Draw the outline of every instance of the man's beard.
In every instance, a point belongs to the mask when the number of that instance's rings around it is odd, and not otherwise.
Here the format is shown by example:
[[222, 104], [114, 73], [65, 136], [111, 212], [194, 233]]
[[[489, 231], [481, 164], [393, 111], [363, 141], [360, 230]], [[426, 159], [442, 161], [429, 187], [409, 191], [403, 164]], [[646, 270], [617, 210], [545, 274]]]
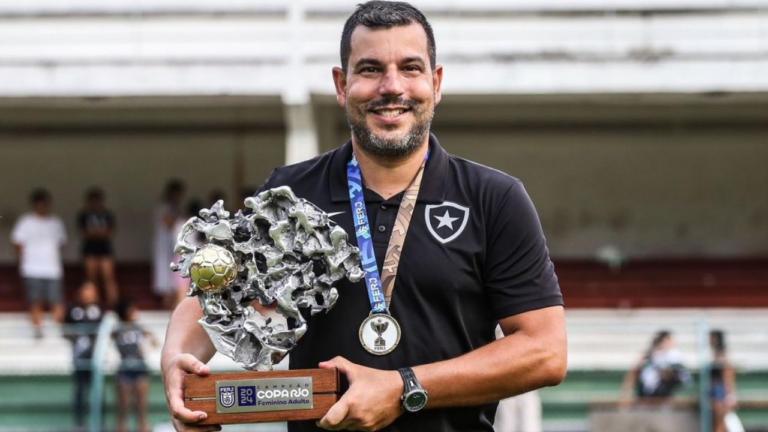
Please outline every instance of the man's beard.
[[[424, 141], [430, 129], [434, 110], [426, 114], [426, 108], [421, 108], [414, 102], [398, 98], [396, 99], [383, 99], [369, 104], [360, 109], [354, 108], [359, 117], [353, 118], [349, 113], [350, 108], [348, 104], [345, 110], [347, 121], [355, 141], [365, 153], [376, 158], [389, 161], [401, 160], [416, 152]], [[410, 129], [399, 137], [387, 138], [375, 134], [368, 126], [365, 119], [372, 109], [388, 105], [406, 106], [415, 119]]]

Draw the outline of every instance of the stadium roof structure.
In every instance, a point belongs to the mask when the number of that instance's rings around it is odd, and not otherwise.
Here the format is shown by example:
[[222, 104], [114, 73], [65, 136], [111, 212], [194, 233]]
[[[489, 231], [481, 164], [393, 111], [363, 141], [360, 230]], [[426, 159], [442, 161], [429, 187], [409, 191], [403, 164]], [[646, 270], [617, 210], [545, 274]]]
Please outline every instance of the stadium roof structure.
[[[0, 3], [0, 97], [220, 96], [225, 95], [280, 96], [286, 104], [305, 103], [312, 94], [333, 94], [329, 68], [338, 64], [338, 46], [342, 23], [358, 1], [348, 0], [309, 1], [205, 0], [190, 2], [175, 0], [102, 2], [94, 0], [33, 0]], [[445, 94], [489, 95], [508, 94], [734, 93], [768, 91], [768, 1], [663, 0], [602, 0], [580, 1], [544, 0], [513, 2], [495, 0], [451, 1], [425, 0], [412, 2], [430, 17], [436, 34], [439, 62], [446, 66], [444, 89]]]

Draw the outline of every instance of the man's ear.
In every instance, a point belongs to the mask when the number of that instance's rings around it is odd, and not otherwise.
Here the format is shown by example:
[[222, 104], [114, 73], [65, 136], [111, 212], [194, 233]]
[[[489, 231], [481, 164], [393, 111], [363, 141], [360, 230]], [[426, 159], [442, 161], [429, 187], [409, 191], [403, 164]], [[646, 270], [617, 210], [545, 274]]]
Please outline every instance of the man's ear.
[[346, 87], [347, 83], [346, 76], [345, 72], [339, 67], [334, 67], [332, 71], [333, 78], [336, 92], [336, 96], [337, 102], [340, 106], [345, 107], [346, 105]]
[[435, 106], [439, 103], [441, 99], [441, 87], [443, 76], [443, 69], [442, 65], [436, 65], [436, 66], [432, 73], [433, 85], [435, 101]]

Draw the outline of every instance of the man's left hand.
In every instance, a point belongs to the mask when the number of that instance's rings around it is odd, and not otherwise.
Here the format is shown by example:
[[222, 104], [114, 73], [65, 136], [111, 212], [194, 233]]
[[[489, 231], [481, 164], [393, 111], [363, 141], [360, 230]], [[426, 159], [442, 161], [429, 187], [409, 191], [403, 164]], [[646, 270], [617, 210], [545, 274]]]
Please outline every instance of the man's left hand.
[[334, 359], [318, 364], [321, 369], [336, 368], [347, 377], [350, 386], [338, 402], [334, 404], [325, 416], [317, 423], [319, 427], [330, 430], [376, 431], [388, 426], [402, 414], [400, 399], [403, 392], [403, 383], [400, 374], [396, 371], [386, 371], [369, 368], [355, 364], [342, 357], [335, 357]]

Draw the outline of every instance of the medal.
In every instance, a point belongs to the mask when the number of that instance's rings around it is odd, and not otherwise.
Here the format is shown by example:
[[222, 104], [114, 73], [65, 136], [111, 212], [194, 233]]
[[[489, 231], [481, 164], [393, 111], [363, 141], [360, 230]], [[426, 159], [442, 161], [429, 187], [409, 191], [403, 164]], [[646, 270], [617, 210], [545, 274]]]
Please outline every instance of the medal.
[[377, 355], [384, 355], [393, 351], [397, 346], [400, 340], [401, 334], [401, 330], [399, 325], [395, 319], [389, 314], [385, 313], [372, 313], [365, 319], [360, 327], [359, 334], [360, 341], [362, 345], [369, 353]]
[[386, 252], [383, 269], [386, 284], [382, 284], [377, 265], [365, 205], [361, 172], [355, 157], [347, 164], [347, 177], [356, 236], [358, 241], [363, 269], [366, 273], [365, 281], [372, 313], [360, 325], [359, 336], [363, 349], [374, 355], [384, 355], [393, 351], [397, 346], [401, 337], [401, 329], [398, 323], [388, 312], [403, 246], [417, 198], [424, 169], [429, 153], [428, 151], [425, 159], [411, 184], [405, 192], [401, 202]]

